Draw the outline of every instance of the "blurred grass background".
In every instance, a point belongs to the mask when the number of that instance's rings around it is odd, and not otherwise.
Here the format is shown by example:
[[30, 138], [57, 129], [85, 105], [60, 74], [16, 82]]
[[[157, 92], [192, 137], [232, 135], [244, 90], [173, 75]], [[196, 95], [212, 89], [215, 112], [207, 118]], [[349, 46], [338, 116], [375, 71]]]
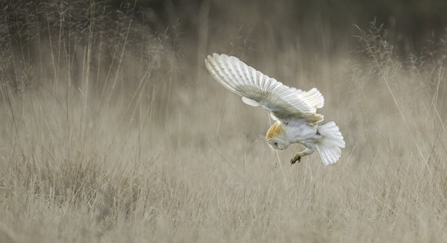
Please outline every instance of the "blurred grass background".
[[[446, 146], [446, 18], [444, 1], [283, 1], [97, 1], [74, 0], [70, 1], [0, 1], [0, 97], [0, 242], [235, 242], [445, 242], [447, 185]], [[235, 55], [250, 65], [290, 86], [306, 90], [316, 87], [324, 94], [326, 103], [321, 111], [327, 121], [336, 120], [347, 143], [341, 159], [335, 166], [324, 167], [316, 153], [293, 167], [287, 162], [301, 148], [298, 144], [281, 153], [270, 150], [263, 137], [271, 122], [265, 111], [247, 106], [213, 80], [204, 67], [204, 57], [215, 52]]]

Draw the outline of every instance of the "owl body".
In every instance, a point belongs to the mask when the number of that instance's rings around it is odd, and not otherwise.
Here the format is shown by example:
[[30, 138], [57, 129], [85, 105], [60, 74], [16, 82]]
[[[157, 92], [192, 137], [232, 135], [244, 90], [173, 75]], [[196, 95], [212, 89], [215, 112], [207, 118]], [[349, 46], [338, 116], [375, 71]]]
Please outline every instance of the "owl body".
[[[294, 143], [306, 144], [311, 143], [317, 143], [322, 137], [317, 131], [317, 127], [309, 124], [303, 119], [294, 119], [293, 121], [286, 123], [280, 122], [282, 121], [277, 121], [271, 126], [267, 132], [266, 137], [267, 142], [271, 139], [279, 139], [283, 142], [284, 146], [281, 147], [284, 149], [278, 149], [281, 150], [285, 149], [289, 146]], [[273, 146], [274, 150], [279, 148], [276, 148]]]

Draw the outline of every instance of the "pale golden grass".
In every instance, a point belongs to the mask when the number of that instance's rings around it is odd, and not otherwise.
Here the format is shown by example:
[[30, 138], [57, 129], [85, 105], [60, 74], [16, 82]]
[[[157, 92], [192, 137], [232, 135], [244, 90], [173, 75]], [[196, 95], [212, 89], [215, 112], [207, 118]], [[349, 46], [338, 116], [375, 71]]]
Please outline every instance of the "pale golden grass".
[[[193, 75], [176, 73], [176, 67], [188, 61], [159, 46], [151, 50], [150, 56], [160, 55], [144, 65], [123, 47], [118, 52], [119, 67], [109, 73], [94, 73], [89, 68], [91, 59], [89, 46], [82, 50], [81, 81], [73, 85], [70, 73], [59, 71], [29, 89], [15, 90], [5, 83], [1, 86], [0, 127], [0, 219], [3, 229], [19, 242], [446, 242], [447, 200], [446, 102], [444, 97], [446, 85], [445, 65], [403, 65], [386, 48], [386, 43], [360, 32], [366, 55], [341, 56], [334, 61], [318, 60], [305, 71], [300, 64], [308, 60], [299, 56], [299, 50], [291, 45], [286, 53], [267, 53], [265, 58], [245, 61], [288, 85], [307, 90], [315, 86], [324, 94], [326, 102], [322, 111], [326, 121], [335, 121], [344, 135], [346, 147], [339, 162], [332, 166], [323, 166], [317, 152], [291, 167], [288, 160], [301, 148], [297, 145], [278, 153], [270, 149], [265, 141], [265, 134], [271, 123], [265, 111], [244, 105], [242, 101], [205, 74], [198, 80], [183, 81]], [[54, 70], [65, 68], [54, 64], [48, 67]]]

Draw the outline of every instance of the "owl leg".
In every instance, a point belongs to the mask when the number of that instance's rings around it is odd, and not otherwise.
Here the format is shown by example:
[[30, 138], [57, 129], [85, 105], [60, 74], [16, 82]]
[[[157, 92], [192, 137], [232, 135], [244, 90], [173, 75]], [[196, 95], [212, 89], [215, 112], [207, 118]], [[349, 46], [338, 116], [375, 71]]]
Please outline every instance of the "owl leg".
[[296, 163], [298, 160], [298, 164], [300, 162], [302, 157], [312, 154], [316, 149], [315, 145], [310, 143], [305, 143], [307, 144], [302, 144], [307, 147], [306, 148], [305, 150], [298, 153], [290, 160], [292, 161], [290, 161], [292, 165]]

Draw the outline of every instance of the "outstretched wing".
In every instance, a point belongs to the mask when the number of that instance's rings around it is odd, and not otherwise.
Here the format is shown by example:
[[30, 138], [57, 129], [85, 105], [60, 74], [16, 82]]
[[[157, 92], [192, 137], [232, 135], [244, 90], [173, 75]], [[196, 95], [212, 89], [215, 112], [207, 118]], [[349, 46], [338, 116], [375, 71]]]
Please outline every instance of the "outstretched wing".
[[213, 54], [213, 56], [208, 56], [205, 60], [206, 67], [216, 80], [229, 90], [241, 96], [244, 103], [254, 106], [261, 106], [273, 114], [273, 116], [280, 120], [287, 120], [291, 118], [306, 118], [310, 123], [323, 121], [323, 116], [316, 113], [316, 109], [324, 106], [324, 99], [321, 93], [315, 87], [307, 92], [291, 87], [289, 87], [276, 80], [265, 75], [244, 63], [237, 58], [232, 56]]

